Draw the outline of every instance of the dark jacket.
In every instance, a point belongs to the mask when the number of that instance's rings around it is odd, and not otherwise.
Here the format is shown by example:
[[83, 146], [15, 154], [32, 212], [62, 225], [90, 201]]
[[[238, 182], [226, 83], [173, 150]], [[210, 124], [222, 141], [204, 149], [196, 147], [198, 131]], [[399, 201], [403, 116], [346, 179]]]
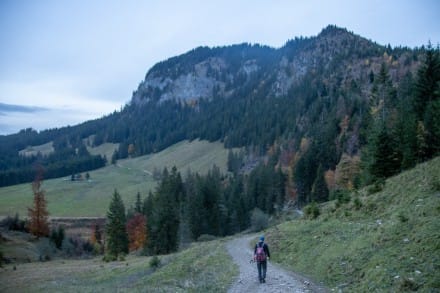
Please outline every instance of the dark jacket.
[[257, 251], [257, 247], [261, 247], [261, 243], [263, 245], [263, 249], [266, 255], [266, 256], [270, 258], [270, 254], [268, 245], [266, 243], [262, 242], [258, 242], [255, 246], [254, 251], [254, 258], [256, 255]]

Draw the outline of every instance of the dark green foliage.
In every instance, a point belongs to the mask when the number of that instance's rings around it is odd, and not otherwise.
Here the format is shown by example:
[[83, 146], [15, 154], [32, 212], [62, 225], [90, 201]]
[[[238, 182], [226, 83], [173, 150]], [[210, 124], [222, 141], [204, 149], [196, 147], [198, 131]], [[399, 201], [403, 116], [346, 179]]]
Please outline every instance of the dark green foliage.
[[180, 174], [174, 166], [170, 174], [165, 168], [162, 176], [162, 180], [159, 185], [156, 191], [153, 195], [152, 202], [153, 209], [147, 213], [147, 217], [148, 237], [149, 237], [148, 246], [149, 251], [154, 254], [165, 254], [176, 251], [178, 247], [178, 233], [180, 221], [180, 204], [185, 197], [182, 180]]
[[337, 189], [333, 191], [332, 192], [330, 198], [330, 199], [335, 200], [333, 199], [337, 200], [337, 206], [348, 203], [351, 201], [351, 192], [348, 190], [341, 189]]
[[198, 175], [189, 177], [187, 183], [188, 193], [189, 223], [193, 238], [196, 239], [203, 234], [218, 235], [224, 235], [224, 229], [228, 228], [226, 223], [227, 209], [223, 197], [221, 182], [221, 176], [219, 168], [215, 167], [204, 177]]
[[320, 210], [318, 204], [314, 201], [313, 201], [304, 208], [304, 212], [307, 218], [312, 219], [316, 219], [320, 214]]
[[67, 257], [78, 257], [89, 256], [93, 255], [94, 251], [94, 247], [92, 243], [91, 243], [87, 240], [85, 240], [79, 236], [71, 236], [73, 237], [64, 238], [64, 240], [61, 247], [62, 249], [63, 255]]
[[312, 187], [311, 196], [312, 201], [322, 202], [328, 200], [329, 191], [327, 187], [327, 185], [324, 178], [324, 171], [321, 165], [320, 165], [317, 171], [317, 174], [314, 182]]
[[382, 191], [385, 185], [385, 181], [382, 179], [378, 179], [378, 180], [374, 182], [371, 186], [368, 187], [368, 193], [371, 194], [376, 193]]
[[142, 204], [140, 192], [138, 192], [136, 196], [135, 208], [134, 209], [136, 213], [142, 213]]
[[248, 211], [250, 211], [255, 207], [257, 207], [267, 214], [272, 214], [281, 210], [283, 206], [285, 198], [285, 185], [286, 179], [281, 170], [275, 167], [278, 158], [273, 158], [266, 164], [262, 163], [255, 168], [249, 175], [247, 182], [247, 191], [244, 199], [247, 206]]
[[149, 266], [152, 268], [156, 269], [160, 266], [161, 262], [159, 257], [155, 255], [156, 256], [154, 256], [150, 259]]
[[436, 191], [440, 191], [440, 174], [431, 174], [429, 180], [429, 185], [432, 189], [432, 190]]
[[414, 108], [417, 115], [417, 119], [422, 121], [424, 117], [428, 104], [436, 100], [440, 97], [439, 93], [440, 85], [439, 83], [440, 79], [440, 60], [439, 49], [433, 49], [430, 43], [427, 48], [424, 61], [420, 67], [417, 74], [416, 89], [416, 93], [414, 97]]
[[242, 166], [243, 162], [243, 156], [244, 156], [243, 152], [235, 152], [230, 149], [228, 153], [228, 158], [227, 165], [228, 171], [234, 173], [232, 174], [237, 174]]
[[105, 255], [104, 255], [102, 260], [105, 262], [112, 262], [117, 260], [118, 259], [117, 256], [108, 254], [107, 254]]
[[9, 230], [12, 230], [24, 232], [28, 233], [29, 231], [28, 227], [27, 226], [27, 221], [25, 220], [21, 220], [19, 217], [18, 213], [16, 213], [14, 217], [12, 217], [8, 216], [1, 221], [0, 224], [1, 227], [5, 227]]
[[426, 110], [424, 117], [424, 124], [426, 127], [426, 135], [427, 155], [429, 159], [440, 154], [440, 99], [437, 98], [437, 100], [431, 102], [427, 105]]
[[[4, 186], [17, 184], [25, 182], [31, 182], [34, 178], [34, 174], [33, 165], [37, 163], [44, 166], [44, 175], [45, 179], [60, 177], [78, 173], [99, 168], [105, 166], [105, 160], [100, 156], [93, 156], [88, 153], [81, 139], [77, 137], [73, 138], [76, 134], [67, 127], [62, 130], [49, 130], [38, 133], [31, 129], [23, 130], [17, 134], [8, 136], [0, 136], [0, 186]], [[35, 145], [47, 143], [52, 140], [53, 142], [54, 152], [49, 155], [44, 156], [40, 153], [30, 156], [23, 156], [19, 155], [19, 151], [31, 145]], [[72, 135], [72, 139], [66, 142], [68, 134]]]
[[128, 237], [126, 229], [126, 220], [125, 209], [124, 204], [117, 190], [115, 190], [107, 214], [106, 234], [107, 254], [117, 256], [122, 253], [128, 253]]
[[363, 204], [359, 197], [355, 197], [353, 202], [355, 210], [360, 210], [362, 208]]
[[58, 228], [57, 229], [53, 229], [50, 236], [50, 240], [54, 243], [57, 249], [61, 249], [65, 236], [65, 230], [63, 226], [58, 226]]
[[374, 142], [373, 151], [373, 161], [369, 168], [369, 172], [373, 175], [374, 180], [380, 179], [384, 179], [399, 172], [400, 170], [400, 161], [399, 154], [397, 148], [396, 143], [392, 136], [388, 131], [384, 125], [376, 137]]

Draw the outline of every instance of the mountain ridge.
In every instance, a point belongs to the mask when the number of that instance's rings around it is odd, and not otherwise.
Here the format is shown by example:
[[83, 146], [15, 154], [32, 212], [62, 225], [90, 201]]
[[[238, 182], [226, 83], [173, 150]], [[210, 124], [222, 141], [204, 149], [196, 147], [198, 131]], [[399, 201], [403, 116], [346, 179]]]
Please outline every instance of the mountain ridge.
[[[329, 25], [316, 36], [304, 38], [297, 38], [287, 41], [285, 45], [277, 49], [258, 44], [253, 45], [246, 43], [220, 47], [199, 47], [178, 56], [172, 57], [153, 66], [147, 73], [143, 81], [133, 95], [132, 102], [141, 103], [143, 99], [161, 101], [170, 99], [187, 100], [206, 98], [210, 98], [219, 94], [228, 97], [234, 95], [234, 91], [228, 91], [225, 87], [236, 80], [246, 82], [252, 73], [256, 74], [260, 71], [266, 71], [266, 74], [273, 74], [273, 69], [279, 67], [274, 85], [271, 93], [275, 96], [286, 95], [289, 88], [310, 70], [325, 62], [331, 68], [332, 63], [339, 62], [355, 44], [355, 49], [359, 59], [365, 57], [378, 57], [372, 54], [382, 51], [393, 50], [377, 44], [345, 29]], [[220, 70], [226, 70], [226, 76], [220, 76]], [[392, 73], [395, 81], [402, 77]], [[281, 69], [287, 70], [289, 74], [282, 74]], [[375, 66], [374, 71], [378, 71], [380, 66]], [[365, 53], [359, 53], [360, 50], [369, 51]], [[404, 47], [402, 51], [411, 51]], [[356, 78], [361, 78], [359, 71]], [[236, 58], [231, 61], [228, 57]]]
[[[263, 155], [275, 145], [283, 157], [290, 158], [304, 154], [308, 149], [302, 149], [302, 143], [313, 146], [314, 150], [321, 149], [319, 161], [326, 170], [334, 170], [344, 154], [351, 156], [360, 156], [360, 151], [368, 142], [368, 134], [371, 124], [370, 109], [386, 109], [390, 114], [390, 126], [397, 124], [396, 113], [402, 112], [399, 104], [412, 103], [414, 76], [420, 65], [425, 49], [393, 48], [379, 45], [345, 29], [330, 25], [322, 30], [317, 36], [289, 40], [280, 48], [244, 43], [236, 45], [210, 48], [200, 47], [156, 64], [146, 73], [145, 78], [134, 92], [131, 101], [123, 108], [99, 119], [88, 121], [76, 126], [37, 132], [28, 129], [14, 135], [0, 137], [0, 165], [7, 182], [0, 185], [30, 181], [33, 177], [30, 165], [39, 160], [45, 162], [45, 158], [27, 158], [28, 163], [18, 156], [18, 152], [30, 145], [39, 145], [54, 141], [54, 155], [62, 151], [69, 152], [68, 161], [75, 161], [75, 150], [79, 150], [91, 164], [77, 165], [63, 172], [58, 164], [50, 176], [65, 176], [64, 172], [80, 172], [92, 167], [102, 166], [102, 162], [93, 164], [85, 149], [84, 139], [92, 146], [111, 143], [120, 145], [111, 158], [106, 158], [108, 162], [132, 156], [138, 156], [160, 151], [182, 140], [204, 139], [210, 141], [220, 141], [227, 147], [246, 147], [257, 155]], [[286, 168], [293, 168], [297, 161], [290, 159], [281, 164]], [[320, 143], [327, 148], [318, 147]]]

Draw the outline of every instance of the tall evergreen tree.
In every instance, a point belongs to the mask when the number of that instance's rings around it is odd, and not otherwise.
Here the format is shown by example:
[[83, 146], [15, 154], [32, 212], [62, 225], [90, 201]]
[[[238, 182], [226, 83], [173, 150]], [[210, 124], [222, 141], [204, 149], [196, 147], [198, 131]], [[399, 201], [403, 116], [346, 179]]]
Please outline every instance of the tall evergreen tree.
[[373, 176], [374, 179], [384, 179], [392, 175], [396, 174], [399, 170], [400, 166], [400, 162], [397, 156], [396, 151], [395, 141], [393, 141], [393, 138], [389, 133], [385, 126], [382, 127], [377, 137], [373, 143], [374, 144], [373, 157], [373, 162], [371, 163], [369, 171]]
[[152, 210], [147, 223], [150, 226], [149, 231], [150, 236], [148, 245], [150, 252], [154, 254], [169, 253], [177, 250], [178, 246], [178, 235], [180, 220], [180, 202], [184, 195], [183, 185], [180, 174], [174, 166], [170, 175], [167, 169], [164, 170], [161, 181], [153, 197], [153, 203], [154, 209]]
[[423, 121], [424, 116], [426, 107], [429, 103], [438, 99], [440, 92], [439, 93], [440, 85], [439, 83], [440, 79], [440, 60], [439, 49], [434, 49], [430, 43], [426, 50], [425, 58], [419, 69], [417, 73], [417, 80], [415, 86], [416, 92], [414, 100], [414, 108], [417, 115], [419, 121]]
[[142, 205], [144, 204], [142, 204], [140, 192], [137, 192], [135, 206], [135, 212], [138, 213], [142, 213]]
[[322, 167], [322, 165], [319, 165], [314, 183], [313, 184], [311, 194], [311, 200], [313, 201], [320, 202], [327, 201], [328, 199], [329, 191], [326, 184], [324, 177], [324, 171]]
[[423, 127], [419, 126], [419, 131], [422, 127], [424, 131], [425, 138], [423, 139], [426, 144], [426, 148], [422, 151], [419, 147], [418, 161], [434, 157], [439, 154], [440, 147], [439, 136], [439, 128], [438, 124], [440, 112], [439, 99], [440, 101], [440, 54], [438, 48], [434, 49], [429, 43], [425, 56], [425, 59], [418, 71], [417, 76], [417, 80], [415, 85], [416, 91], [414, 98], [414, 107], [418, 121], [423, 123]]
[[128, 253], [129, 243], [128, 237], [126, 229], [126, 221], [125, 208], [122, 199], [116, 189], [115, 189], [112, 200], [109, 207], [107, 214], [106, 238], [108, 254], [112, 255], [117, 256], [122, 253]]

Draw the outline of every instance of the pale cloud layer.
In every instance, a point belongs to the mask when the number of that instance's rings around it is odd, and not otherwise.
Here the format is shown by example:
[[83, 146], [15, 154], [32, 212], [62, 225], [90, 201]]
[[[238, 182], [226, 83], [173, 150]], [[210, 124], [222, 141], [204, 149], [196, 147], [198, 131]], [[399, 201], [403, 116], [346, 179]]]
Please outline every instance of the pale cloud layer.
[[299, 36], [314, 36], [329, 24], [335, 24], [379, 43], [414, 47], [426, 44], [429, 40], [435, 45], [440, 42], [440, 19], [437, 14], [440, 9], [440, 1], [431, 0], [413, 1], [351, 1], [347, 0], [327, 1], [250, 0], [204, 1], [200, 0], [172, 1], [96, 1], [80, 0], [74, 1], [52, 0], [30, 1], [1, 0], [0, 8], [0, 103], [48, 108], [50, 115], [11, 112], [0, 116], [0, 134], [12, 133], [26, 127], [32, 127], [38, 130], [76, 124], [118, 110], [130, 100], [132, 93], [144, 77], [148, 69], [158, 62], [200, 46], [221, 46], [244, 42], [265, 44], [274, 47], [280, 47], [289, 39]]

